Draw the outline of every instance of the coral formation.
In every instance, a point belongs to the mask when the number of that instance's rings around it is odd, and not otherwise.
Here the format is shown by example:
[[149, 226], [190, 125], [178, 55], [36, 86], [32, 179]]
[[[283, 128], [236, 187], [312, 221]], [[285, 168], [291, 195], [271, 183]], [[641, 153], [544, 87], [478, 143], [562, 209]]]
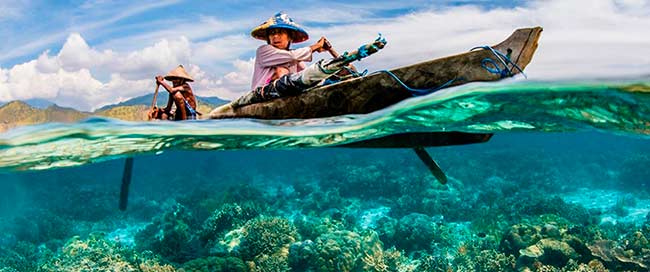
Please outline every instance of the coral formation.
[[258, 217], [247, 222], [243, 228], [244, 235], [238, 250], [239, 255], [246, 261], [251, 261], [255, 264], [254, 267], [265, 267], [261, 264], [272, 265], [276, 268], [281, 269], [288, 269], [288, 258], [290, 245], [300, 239], [296, 229], [287, 219], [278, 217]]
[[431, 217], [423, 214], [412, 213], [405, 216], [400, 219], [395, 229], [395, 233], [393, 239], [394, 244], [398, 247], [408, 251], [415, 250], [425, 250], [429, 249], [436, 235], [436, 226]]
[[[562, 272], [647, 271], [650, 264], [650, 214], [642, 218], [647, 211], [647, 196], [627, 191], [623, 197], [605, 197], [588, 205], [590, 200], [580, 192], [562, 195], [576, 184], [563, 185], [557, 182], [562, 177], [555, 161], [538, 161], [542, 170], [537, 173], [519, 173], [527, 168], [520, 165], [509, 169], [500, 169], [506, 162], [492, 162], [496, 153], [474, 153], [478, 158], [468, 158], [454, 152], [440, 153], [445, 162], [455, 161], [462, 166], [449, 172], [449, 183], [441, 185], [419, 164], [410, 152], [397, 153], [391, 160], [410, 162], [396, 169], [386, 160], [376, 162], [371, 158], [334, 163], [326, 159], [327, 173], [292, 164], [290, 175], [266, 173], [290, 164], [280, 158], [255, 160], [254, 165], [265, 165], [250, 172], [228, 172], [218, 177], [204, 173], [192, 173], [190, 180], [185, 175], [174, 175], [155, 184], [171, 191], [157, 190], [143, 186], [126, 212], [115, 211], [114, 187], [94, 192], [103, 185], [98, 182], [84, 187], [68, 184], [62, 191], [79, 197], [55, 208], [36, 204], [18, 212], [10, 219], [0, 218], [0, 272], [29, 271], [70, 271], [213, 272], [294, 271], [317, 272], [340, 271], [408, 272], [435, 271], [557, 271]], [[634, 178], [631, 169], [598, 170], [616, 182]], [[220, 170], [228, 169], [233, 162], [214, 163], [214, 155], [210, 155], [208, 162], [201, 162], [202, 167], [218, 166]], [[38, 195], [45, 195], [57, 187], [40, 185]], [[51, 198], [55, 206], [67, 197], [56, 196]], [[566, 172], [564, 176], [581, 177], [587, 174], [581, 173]], [[478, 169], [484, 163], [500, 166]], [[535, 152], [530, 160], [544, 157]], [[148, 171], [157, 179], [164, 175]], [[86, 201], [86, 210], [70, 206], [81, 206]], [[619, 163], [631, 168], [632, 162]], [[186, 185], [168, 188], [180, 182]], [[105, 169], [116, 169], [112, 163]], [[597, 166], [584, 166], [595, 171]], [[81, 175], [74, 179], [87, 179]]]
[[195, 259], [187, 262], [183, 264], [182, 268], [177, 271], [181, 272], [247, 272], [248, 268], [241, 259], [233, 257], [213, 257], [208, 257]]
[[150, 250], [167, 258], [171, 261], [181, 263], [196, 258], [201, 251], [198, 239], [194, 233], [193, 227], [196, 228], [196, 223], [192, 217], [191, 213], [181, 204], [175, 204], [168, 209], [164, 214], [156, 219], [144, 229], [137, 233], [135, 237], [137, 250]]
[[220, 238], [226, 231], [243, 226], [247, 221], [254, 218], [260, 214], [259, 209], [251, 202], [245, 202], [241, 205], [234, 203], [227, 203], [222, 205], [219, 209], [215, 210], [212, 214], [203, 224], [200, 236], [202, 242], [207, 243], [212, 242]]
[[146, 256], [139, 257], [136, 253], [129, 249], [123, 248], [116, 244], [105, 240], [102, 233], [92, 234], [88, 239], [82, 239], [79, 237], [74, 237], [70, 239], [57, 255], [43, 263], [39, 268], [39, 271], [47, 272], [52, 271], [88, 271], [90, 268], [94, 271], [112, 271], [125, 272], [140, 271], [144, 272], [153, 271], [167, 271], [172, 272], [176, 270], [171, 266], [166, 264], [160, 264], [157, 260], [148, 258]]

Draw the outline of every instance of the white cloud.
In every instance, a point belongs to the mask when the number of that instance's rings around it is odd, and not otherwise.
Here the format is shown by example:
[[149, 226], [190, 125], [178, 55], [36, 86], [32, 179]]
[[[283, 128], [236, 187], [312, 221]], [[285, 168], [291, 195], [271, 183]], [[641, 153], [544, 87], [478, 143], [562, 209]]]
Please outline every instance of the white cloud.
[[91, 69], [102, 65], [105, 61], [105, 55], [111, 55], [110, 51], [103, 54], [92, 49], [89, 46], [79, 33], [72, 33], [67, 39], [57, 57], [58, 63], [64, 69], [68, 71], [75, 71], [84, 68]]
[[8, 70], [0, 68], [0, 84], [1, 82], [0, 86], [0, 101], [9, 101], [13, 100], [7, 84], [6, 84], [8, 76]]
[[203, 96], [216, 96], [227, 99], [234, 99], [238, 97], [249, 90], [252, 79], [252, 75], [254, 66], [254, 59], [243, 60], [237, 59], [232, 62], [233, 67], [237, 70], [225, 74], [224, 76], [210, 75], [203, 71], [197, 66], [192, 66], [188, 72], [193, 75], [195, 79], [194, 88], [197, 94]]
[[240, 34], [238, 35], [230, 35], [213, 39], [203, 42], [198, 42], [193, 45], [193, 49], [192, 60], [198, 63], [201, 63], [208, 66], [210, 62], [225, 62], [230, 63], [246, 52], [254, 52], [257, 47], [263, 43], [254, 39], [247, 35]]
[[[83, 110], [92, 110], [106, 104], [116, 103], [151, 91], [155, 88], [154, 75], [164, 74], [179, 64], [185, 64], [189, 72], [195, 79], [194, 88], [197, 94], [208, 96], [218, 96], [226, 98], [235, 98], [247, 90], [251, 79], [253, 63], [252, 59], [245, 61], [237, 59], [226, 51], [215, 47], [213, 52], [208, 49], [219, 44], [229, 48], [230, 52], [243, 51], [242, 47], [237, 45], [241, 39], [225, 39], [219, 42], [215, 41], [199, 44], [199, 56], [192, 56], [192, 47], [190, 41], [185, 37], [169, 40], [163, 39], [150, 46], [131, 52], [119, 53], [109, 50], [99, 51], [89, 46], [80, 34], [72, 32], [57, 55], [50, 55], [50, 51], [43, 52], [37, 59], [2, 70], [0, 77], [0, 101], [36, 98], [48, 99], [60, 105], [73, 107]], [[190, 63], [189, 59], [197, 59], [204, 63], [221, 58], [223, 62], [231, 58], [230, 66], [235, 70], [224, 75], [203, 71], [199, 63]]]
[[134, 97], [143, 95], [143, 91], [149, 91], [153, 92], [155, 84], [153, 84], [152, 79], [129, 80], [123, 77], [119, 74], [112, 74], [109, 82], [101, 86], [95, 94], [93, 105], [111, 104], [124, 101]]
[[[357, 65], [372, 70], [391, 68], [457, 53], [462, 53], [477, 45], [491, 45], [502, 41], [516, 28], [542, 25], [544, 29], [537, 53], [527, 71], [530, 76], [537, 79], [613, 76], [647, 74], [650, 65], [650, 37], [647, 33], [650, 28], [650, 16], [644, 15], [648, 13], [649, 1], [617, 1], [611, 0], [575, 1], [552, 0], [535, 2], [525, 7], [487, 10], [470, 6], [452, 7], [441, 10], [432, 10], [414, 13], [395, 19], [390, 19], [380, 23], [366, 24], [358, 24], [318, 29], [312, 32], [325, 34], [339, 51], [355, 48], [363, 42], [371, 40], [376, 33], [380, 32], [386, 36], [389, 45], [382, 52], [361, 62]], [[639, 12], [638, 7], [642, 7], [646, 9]]]
[[254, 68], [254, 59], [250, 59], [247, 61], [237, 59], [233, 64], [237, 70], [236, 72], [231, 72], [225, 75], [224, 78], [233, 84], [246, 85], [250, 85]]
[[131, 52], [124, 56], [119, 55], [113, 58], [104, 69], [122, 73], [129, 78], [134, 78], [151, 77], [153, 72], [158, 71], [165, 71], [170, 70], [178, 64], [188, 63], [191, 53], [190, 42], [186, 37], [181, 37], [173, 40], [163, 40], [158, 42], [151, 46], [138, 51]]
[[75, 106], [86, 110], [89, 106], [87, 97], [92, 97], [93, 91], [99, 88], [103, 84], [93, 78], [88, 69], [81, 69], [77, 71], [71, 72], [60, 69], [54, 72], [48, 73], [43, 73], [38, 70], [37, 65], [37, 61], [35, 60], [26, 63], [17, 65], [7, 70], [3, 70], [3, 75], [0, 79], [0, 93], [2, 93], [3, 100], [21, 100], [33, 98], [41, 98], [50, 99], [62, 105], [69, 106]]
[[36, 60], [14, 66], [8, 70], [3, 69], [3, 75], [0, 82], [0, 90], [3, 94], [2, 100], [8, 100], [38, 98], [43, 98], [51, 100], [62, 106], [70, 106], [84, 110], [91, 110], [103, 104], [117, 102], [142, 94], [155, 86], [154, 76], [172, 68], [181, 63], [187, 62], [191, 51], [189, 41], [182, 37], [176, 40], [163, 40], [137, 51], [122, 54], [107, 50], [101, 52], [91, 48], [79, 34], [72, 33], [57, 55], [51, 56], [48, 51], [43, 52]]

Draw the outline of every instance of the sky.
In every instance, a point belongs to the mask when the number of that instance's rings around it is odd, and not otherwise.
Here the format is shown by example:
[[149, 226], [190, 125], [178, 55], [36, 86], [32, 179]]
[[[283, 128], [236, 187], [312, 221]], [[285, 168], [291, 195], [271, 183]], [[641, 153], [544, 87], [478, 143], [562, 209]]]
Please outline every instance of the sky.
[[[249, 90], [256, 48], [265, 43], [250, 37], [250, 30], [278, 12], [284, 11], [309, 32], [311, 38], [308, 42], [293, 44], [294, 48], [309, 46], [321, 36], [326, 36], [340, 53], [374, 40], [380, 32], [388, 41], [386, 48], [379, 53], [361, 61], [355, 66], [371, 71], [394, 68], [449, 55], [465, 52], [475, 46], [497, 44], [518, 28], [540, 26], [544, 28], [537, 53], [526, 70], [529, 80], [546, 80], [650, 76], [650, 0], [554, 0], [532, 1], [521, 0], [397, 1], [390, 0], [320, 1], [202, 1], [160, 0], [126, 1], [92, 0], [60, 1], [0, 0], [0, 74], [0, 101], [22, 100], [40, 98], [65, 106], [87, 111], [153, 92], [155, 88], [154, 76], [164, 74], [181, 63], [196, 80], [192, 85], [197, 95], [235, 99]], [[315, 59], [328, 58], [326, 53], [314, 54]]]

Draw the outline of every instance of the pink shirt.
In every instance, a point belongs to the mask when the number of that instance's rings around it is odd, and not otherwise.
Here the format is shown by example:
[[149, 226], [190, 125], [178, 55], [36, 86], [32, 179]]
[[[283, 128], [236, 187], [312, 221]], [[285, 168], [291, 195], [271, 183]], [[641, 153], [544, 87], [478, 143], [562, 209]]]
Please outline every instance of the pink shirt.
[[275, 67], [284, 67], [288, 69], [290, 73], [297, 73], [305, 68], [303, 61], [312, 61], [312, 54], [311, 49], [307, 47], [291, 50], [284, 50], [276, 48], [268, 44], [260, 46], [257, 50], [254, 71], [251, 88], [252, 89], [268, 84], [275, 71]]

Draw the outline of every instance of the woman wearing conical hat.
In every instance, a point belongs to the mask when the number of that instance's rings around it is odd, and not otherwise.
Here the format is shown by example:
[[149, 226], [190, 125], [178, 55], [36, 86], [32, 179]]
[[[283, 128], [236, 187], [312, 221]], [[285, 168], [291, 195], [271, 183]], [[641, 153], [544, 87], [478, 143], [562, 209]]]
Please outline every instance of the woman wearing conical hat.
[[283, 97], [296, 95], [316, 85], [323, 80], [341, 70], [350, 63], [366, 57], [382, 49], [386, 43], [384, 39], [379, 38], [373, 42], [362, 46], [357, 50], [331, 59], [318, 61], [308, 66], [304, 65], [303, 61], [311, 61], [313, 52], [322, 52], [329, 49], [329, 44], [323, 36], [319, 41], [308, 47], [291, 50], [290, 46], [292, 42], [302, 42], [308, 39], [308, 34], [303, 29], [284, 13], [278, 13], [267, 21], [252, 30], [251, 34], [255, 39], [265, 40], [267, 44], [261, 46], [257, 49], [252, 86], [252, 91], [229, 103], [216, 108], [210, 112], [209, 118], [220, 118], [231, 115], [239, 107]]
[[[197, 108], [196, 99], [193, 93], [192, 89], [188, 83], [194, 81], [191, 76], [187, 73], [182, 65], [180, 65], [172, 70], [164, 77], [160, 75], [156, 76], [156, 80], [157, 84], [162, 86], [169, 92], [169, 96], [167, 105], [162, 111], [168, 115], [173, 115], [175, 120], [180, 120], [197, 119]], [[174, 113], [171, 112], [172, 104], [176, 105], [176, 109]], [[168, 85], [164, 80], [172, 81], [172, 86]]]
[[325, 51], [324, 46], [326, 39], [322, 37], [313, 45], [296, 49], [290, 49], [291, 43], [300, 43], [309, 39], [308, 33], [299, 25], [292, 20], [287, 14], [280, 12], [270, 18], [260, 25], [254, 28], [251, 32], [251, 36], [257, 39], [265, 41], [267, 43], [259, 47], [256, 52], [255, 64], [251, 90], [265, 85], [287, 73], [297, 73], [305, 68], [303, 61], [311, 61], [313, 52], [321, 52]]

